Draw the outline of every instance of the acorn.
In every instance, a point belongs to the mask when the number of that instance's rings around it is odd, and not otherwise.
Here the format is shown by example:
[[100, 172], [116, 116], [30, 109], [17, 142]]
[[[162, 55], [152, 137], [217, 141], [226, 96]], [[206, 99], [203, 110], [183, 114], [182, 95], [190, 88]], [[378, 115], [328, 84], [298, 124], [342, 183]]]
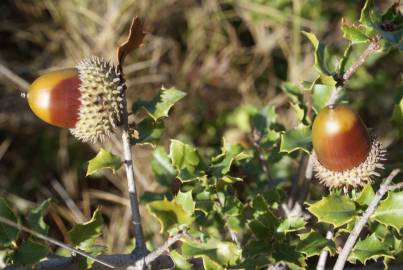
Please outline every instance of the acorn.
[[93, 142], [101, 141], [107, 136], [114, 132], [115, 128], [121, 125], [124, 108], [125, 91], [126, 85], [118, 67], [102, 59], [96, 57], [92, 57], [84, 60], [77, 65], [76, 68], [64, 69], [47, 73], [36, 79], [31, 85], [27, 95], [28, 103], [32, 110], [39, 118], [48, 123], [57, 127], [68, 128], [75, 137], [84, 142]]
[[358, 114], [345, 105], [331, 105], [321, 110], [315, 118], [312, 129], [312, 141], [314, 150], [313, 155], [313, 163], [316, 176], [322, 184], [331, 188], [344, 187], [359, 187], [371, 182], [371, 176], [379, 176], [376, 169], [383, 169], [382, 162], [386, 153], [381, 144], [374, 135], [370, 134]]

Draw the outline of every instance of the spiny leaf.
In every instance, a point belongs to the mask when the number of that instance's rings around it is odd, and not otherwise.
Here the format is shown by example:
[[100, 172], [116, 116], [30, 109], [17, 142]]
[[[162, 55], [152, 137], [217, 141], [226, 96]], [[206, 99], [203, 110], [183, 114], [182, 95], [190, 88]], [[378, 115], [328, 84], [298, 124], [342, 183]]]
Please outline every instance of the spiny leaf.
[[92, 218], [88, 222], [81, 224], [76, 224], [68, 233], [69, 236], [71, 241], [74, 246], [79, 246], [83, 243], [89, 240], [92, 241], [96, 239], [97, 237], [101, 235], [102, 231], [103, 219], [101, 213], [99, 209], [96, 209], [93, 214]]
[[330, 66], [330, 56], [326, 47], [324, 43], [320, 42], [314, 34], [312, 33], [307, 32], [303, 31], [302, 33], [308, 38], [314, 47], [315, 51], [315, 68], [321, 73], [323, 73], [327, 75], [331, 75], [334, 71]]
[[358, 204], [363, 205], [369, 205], [369, 204], [372, 200], [372, 199], [375, 195], [375, 193], [373, 189], [371, 184], [370, 183], [366, 185], [365, 185], [361, 192], [359, 193], [357, 198], [355, 200]]
[[380, 203], [374, 214], [370, 218], [373, 219], [387, 226], [392, 226], [399, 232], [403, 227], [403, 207], [402, 209], [403, 202], [403, 191], [398, 192], [389, 192], [388, 197]]
[[288, 217], [280, 223], [280, 224], [277, 228], [277, 232], [280, 233], [285, 233], [285, 234], [293, 231], [297, 231], [305, 228], [305, 224], [306, 224], [305, 220], [301, 217]]
[[147, 207], [151, 214], [155, 216], [160, 223], [161, 227], [160, 232], [162, 233], [179, 226], [180, 225], [188, 225], [193, 222], [193, 218], [191, 214], [185, 211], [181, 204], [180, 204], [174, 200], [170, 201], [169, 202], [165, 197], [164, 200], [154, 201], [148, 204]]
[[193, 265], [188, 262], [185, 257], [180, 254], [175, 250], [172, 250], [169, 254], [173, 261], [175, 265], [175, 269], [182, 270], [187, 270], [192, 269]]
[[230, 171], [231, 166], [233, 162], [249, 158], [251, 157], [251, 155], [246, 153], [239, 144], [228, 144], [224, 141], [222, 149], [222, 153], [212, 158], [212, 165], [211, 167], [214, 175], [218, 176], [222, 176], [226, 174]]
[[320, 222], [330, 223], [336, 227], [338, 227], [349, 222], [349, 221], [353, 219], [356, 214], [356, 208], [354, 203], [345, 195], [341, 195], [331, 194], [330, 196], [324, 197], [319, 201], [309, 205], [308, 211], [317, 217]]
[[182, 193], [184, 192], [179, 191], [175, 198], [175, 200], [178, 204], [182, 206], [183, 210], [184, 210], [188, 213], [186, 214], [193, 215], [194, 213], [195, 207], [195, 203], [193, 200], [192, 194], [192, 190], [189, 190], [189, 191]]
[[153, 160], [151, 164], [152, 168], [152, 171], [156, 180], [157, 180], [160, 185], [169, 187], [171, 184], [176, 178], [176, 172], [174, 167], [172, 166], [171, 161], [167, 153], [163, 147], [157, 147], [154, 151], [153, 156]]
[[146, 118], [136, 125], [136, 130], [138, 133], [138, 137], [131, 140], [132, 144], [150, 145], [154, 147], [159, 141], [163, 131], [164, 127], [164, 123], [161, 121], [155, 121], [151, 118], [147, 117], [149, 118]]
[[45, 223], [44, 218], [44, 213], [47, 209], [49, 206], [51, 199], [47, 199], [39, 206], [35, 208], [31, 209], [28, 215], [28, 222], [31, 228], [35, 231], [46, 235], [48, 231], [49, 226]]
[[144, 108], [146, 110], [150, 117], [152, 117], [154, 121], [158, 121], [160, 118], [169, 116], [167, 115], [172, 106], [187, 94], [172, 87], [168, 89], [162, 87], [160, 92], [150, 101], [140, 100], [136, 101], [133, 105], [133, 111], [137, 111], [141, 108]]
[[[0, 244], [7, 246], [16, 241], [18, 234], [19, 230], [15, 228], [4, 224], [0, 222]], [[10, 208], [8, 204], [5, 199], [1, 198], [0, 199], [0, 216], [14, 222], [18, 222], [16, 217]]]
[[322, 84], [315, 84], [313, 87], [312, 99], [313, 103], [313, 107], [316, 112], [318, 112], [327, 105], [328, 100], [335, 88], [334, 86], [330, 86]]
[[301, 125], [299, 125], [299, 126], [284, 133], [281, 136], [280, 152], [283, 152], [290, 153], [297, 150], [302, 150], [308, 153], [309, 153], [309, 149], [311, 144], [311, 130], [309, 126]]
[[327, 239], [320, 234], [320, 233], [313, 231], [311, 231], [311, 232], [299, 235], [300, 239], [300, 240], [297, 246], [297, 250], [303, 253], [308, 257], [319, 255], [322, 251], [325, 248], [332, 253], [334, 253], [335, 249], [335, 244], [331, 240]]
[[356, 260], [358, 260], [365, 265], [367, 261], [371, 259], [376, 260], [381, 257], [390, 258], [394, 258], [388, 250], [388, 246], [382, 241], [378, 239], [374, 233], [365, 239], [357, 242], [348, 259], [349, 262], [356, 263]]
[[195, 179], [203, 175], [201, 169], [201, 160], [195, 148], [189, 145], [177, 140], [171, 140], [170, 150], [169, 157], [171, 158], [172, 164], [178, 172], [178, 178], [182, 181], [190, 181]]
[[343, 33], [343, 37], [348, 40], [353, 44], [366, 43], [370, 41], [369, 38], [362, 29], [361, 30], [359, 26], [353, 25], [349, 25], [343, 18], [342, 22], [342, 26], [341, 29]]
[[23, 266], [35, 264], [37, 262], [48, 255], [49, 251], [49, 247], [45, 244], [39, 243], [34, 241], [30, 239], [27, 240], [23, 242], [23, 243], [16, 251], [12, 256], [14, 262], [18, 265], [25, 265]]
[[100, 173], [101, 170], [106, 169], [110, 169], [114, 172], [119, 169], [122, 163], [122, 162], [119, 156], [114, 155], [111, 153], [101, 148], [99, 152], [96, 156], [96, 157], [90, 160], [88, 166], [86, 175], [88, 176], [91, 175], [95, 174]]

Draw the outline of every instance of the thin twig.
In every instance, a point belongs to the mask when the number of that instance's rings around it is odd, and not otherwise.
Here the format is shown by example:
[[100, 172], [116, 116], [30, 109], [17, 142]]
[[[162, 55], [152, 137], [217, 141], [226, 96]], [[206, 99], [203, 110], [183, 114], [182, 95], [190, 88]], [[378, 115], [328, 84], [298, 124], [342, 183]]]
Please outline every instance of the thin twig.
[[143, 269], [145, 265], [146, 266], [151, 265], [152, 261], [153, 262], [164, 253], [174, 244], [182, 238], [188, 236], [187, 230], [183, 228], [178, 231], [175, 235], [169, 238], [168, 239], [165, 243], [142, 259], [138, 261], [134, 267], [129, 267], [126, 269], [130, 270], [132, 270]]
[[132, 212], [132, 221], [134, 228], [134, 232], [136, 244], [135, 249], [133, 252], [137, 252], [142, 255], [146, 255], [147, 253], [141, 222], [139, 203], [137, 198], [137, 194], [135, 182], [135, 178], [133, 164], [133, 158], [131, 148], [128, 119], [127, 103], [125, 90], [124, 89], [123, 112], [122, 135], [124, 162], [124, 167], [125, 167], [128, 185], [129, 198]]
[[348, 238], [342, 250], [339, 254], [338, 258], [334, 267], [333, 270], [342, 270], [351, 251], [360, 233], [367, 222], [369, 218], [375, 211], [377, 206], [382, 198], [390, 189], [390, 183], [393, 179], [400, 171], [399, 169], [394, 169], [384, 181], [381, 185], [379, 189], [374, 197], [368, 206], [368, 207], [361, 217], [355, 225]]
[[[327, 249], [323, 249], [318, 260], [318, 264], [317, 265], [316, 270], [324, 270], [326, 266], [326, 262], [328, 254], [328, 250]], [[326, 239], [331, 240], [333, 239], [334, 232], [333, 231], [333, 227], [329, 228], [329, 229], [326, 234]]]
[[341, 76], [339, 77], [341, 78], [337, 85], [337, 86], [333, 92], [332, 92], [330, 97], [327, 103], [327, 105], [334, 105], [337, 100], [346, 83], [350, 78], [357, 70], [367, 59], [367, 58], [375, 52], [380, 49], [379, 39], [381, 38], [377, 37], [374, 37], [370, 44], [358, 58], [345, 73]]
[[46, 241], [75, 253], [92, 260], [109, 268], [115, 268], [115, 266], [98, 259], [95, 257], [82, 251], [69, 246], [59, 241], [42, 234], [32, 230], [24, 226], [6, 218], [0, 216], [0, 222], [10, 226], [18, 229], [18, 230], [26, 232], [38, 238]]

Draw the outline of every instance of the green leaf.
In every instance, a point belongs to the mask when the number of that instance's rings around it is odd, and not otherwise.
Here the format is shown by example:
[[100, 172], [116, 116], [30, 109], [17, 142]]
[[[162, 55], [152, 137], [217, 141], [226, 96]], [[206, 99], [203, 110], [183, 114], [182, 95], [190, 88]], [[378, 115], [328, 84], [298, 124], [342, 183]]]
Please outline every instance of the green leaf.
[[34, 241], [30, 239], [27, 239], [29, 240], [23, 242], [23, 243], [16, 251], [12, 256], [13, 261], [18, 265], [31, 265], [36, 263], [41, 259], [47, 256], [49, 252], [49, 248], [47, 245], [40, 243]]
[[303, 89], [302, 89], [297, 85], [291, 82], [284, 82], [283, 84], [282, 82], [281, 88], [291, 99], [294, 103], [301, 103], [303, 100]]
[[375, 195], [375, 193], [373, 189], [371, 184], [370, 183], [366, 185], [365, 185], [362, 191], [360, 192], [355, 200], [358, 204], [363, 205], [369, 205]]
[[[19, 232], [16, 228], [6, 225], [5, 224], [0, 222], [0, 244], [7, 246], [11, 244], [16, 241]], [[10, 208], [8, 204], [5, 199], [1, 198], [0, 199], [0, 215], [1, 217], [17, 223], [17, 219], [13, 212]]]
[[319, 112], [320, 110], [326, 106], [328, 100], [335, 88], [334, 86], [330, 86], [322, 84], [315, 84], [313, 88], [313, 92], [312, 96], [313, 106], [315, 112]]
[[371, 13], [374, 12], [374, 4], [373, 0], [366, 0], [364, 6], [361, 11], [359, 22], [364, 25], [368, 26], [372, 26], [373, 24], [371, 17]]
[[403, 207], [402, 209], [403, 201], [403, 191], [398, 192], [389, 192], [388, 197], [380, 203], [374, 214], [370, 218], [373, 219], [387, 226], [392, 226], [398, 231], [403, 228]]
[[[212, 164], [210, 168], [212, 169], [214, 175], [217, 176], [222, 176], [226, 174], [230, 171], [231, 166], [235, 161], [239, 161], [244, 159], [251, 158], [251, 155], [246, 153], [239, 144], [228, 144], [224, 141], [222, 149], [222, 153], [212, 158]], [[227, 179], [230, 180], [232, 179]]]
[[177, 202], [175, 200], [169, 201], [165, 198], [164, 200], [154, 201], [148, 204], [147, 207], [150, 212], [160, 223], [161, 227], [160, 231], [161, 233], [177, 227], [180, 225], [188, 225], [192, 223], [193, 219], [192, 215], [185, 211], [183, 207]]
[[353, 44], [365, 43], [369, 42], [369, 37], [366, 35], [364, 31], [357, 26], [353, 25], [349, 25], [343, 21], [341, 29], [343, 33], [343, 37], [348, 40]]
[[203, 266], [205, 270], [223, 270], [224, 268], [216, 262], [209, 257], [207, 256], [203, 256], [203, 255], [199, 257], [201, 258], [203, 262]]
[[156, 121], [163, 117], [167, 117], [169, 111], [172, 106], [187, 94], [172, 87], [168, 89], [162, 87], [161, 91], [150, 101], [140, 100], [134, 103], [133, 107], [133, 111], [137, 111], [141, 108], [144, 108], [151, 117]]
[[[183, 255], [191, 257], [208, 257], [208, 262], [212, 261], [214, 265], [218, 262], [223, 265], [228, 266], [234, 265], [239, 259], [241, 252], [233, 242], [220, 241], [215, 239], [210, 239], [205, 243], [197, 242], [189, 240], [185, 240], [182, 245], [181, 250]], [[214, 267], [210, 269], [215, 269]]]
[[314, 231], [311, 231], [311, 232], [299, 235], [300, 239], [297, 246], [297, 250], [303, 253], [308, 257], [313, 257], [311, 256], [319, 255], [322, 251], [325, 248], [332, 253], [335, 251], [335, 246], [334, 242], [324, 237], [319, 233]]
[[264, 212], [258, 211], [254, 213], [254, 217], [248, 224], [248, 225], [255, 236], [259, 239], [266, 239], [272, 236], [276, 230], [276, 229], [278, 225], [278, 220], [270, 210], [268, 210]]
[[188, 192], [182, 193], [180, 190], [178, 193], [176, 197], [175, 196], [175, 201], [180, 205], [182, 206], [183, 210], [185, 210], [189, 215], [193, 215], [194, 213], [195, 207], [195, 203], [193, 200], [192, 194], [192, 190], [186, 191]]
[[102, 232], [103, 220], [100, 210], [97, 208], [94, 212], [92, 218], [87, 222], [82, 224], [78, 224], [74, 225], [72, 229], [68, 233], [71, 241], [74, 246], [80, 246], [84, 250], [89, 251], [85, 246], [91, 242], [92, 244], [96, 238], [100, 236]]
[[193, 180], [203, 175], [200, 168], [201, 164], [201, 160], [195, 148], [189, 145], [177, 140], [171, 140], [170, 150], [169, 157], [171, 158], [172, 164], [177, 171], [179, 179], [184, 182]]
[[27, 220], [28, 220], [29, 225], [34, 231], [47, 235], [49, 226], [45, 223], [44, 218], [44, 213], [47, 209], [49, 206], [51, 199], [47, 199], [39, 206], [30, 210]]
[[188, 262], [185, 257], [180, 254], [175, 250], [172, 250], [169, 254], [175, 265], [175, 269], [182, 270], [187, 270], [192, 269], [193, 265]]
[[263, 134], [267, 132], [267, 130], [270, 126], [276, 122], [277, 116], [276, 112], [275, 111], [275, 106], [265, 106], [260, 110], [256, 113], [252, 115], [251, 122], [252, 126], [257, 130]]
[[176, 178], [176, 173], [175, 168], [171, 165], [171, 161], [168, 155], [163, 147], [157, 147], [154, 151], [153, 156], [153, 160], [151, 164], [152, 171], [155, 178], [158, 182], [159, 184], [163, 186], [170, 187], [172, 183]]
[[277, 228], [277, 232], [280, 233], [285, 233], [285, 234], [289, 232], [296, 231], [300, 230], [305, 228], [305, 224], [306, 224], [305, 220], [301, 217], [288, 217], [280, 223], [280, 224]]
[[122, 162], [119, 156], [114, 155], [111, 153], [101, 148], [99, 152], [96, 156], [96, 157], [90, 160], [88, 166], [87, 172], [86, 174], [87, 176], [99, 173], [101, 170], [106, 169], [112, 169], [113, 173], [120, 168]]
[[271, 241], [267, 240], [258, 240], [260, 241], [254, 240], [252, 240], [248, 242], [244, 248], [243, 253], [244, 257], [249, 258], [247, 257], [252, 257], [261, 254], [269, 254], [273, 252], [272, 249], [272, 245]]
[[151, 118], [146, 118], [136, 125], [136, 129], [138, 133], [138, 138], [134, 138], [131, 140], [132, 144], [141, 144], [154, 146], [158, 143], [163, 132], [164, 127], [164, 123], [161, 121], [155, 121]]
[[308, 38], [314, 47], [315, 51], [315, 68], [321, 73], [323, 73], [327, 75], [331, 75], [334, 71], [330, 66], [330, 56], [326, 47], [324, 43], [320, 42], [314, 34], [312, 33], [307, 32], [303, 31], [302, 33]]
[[341, 226], [347, 223], [354, 218], [355, 215], [357, 214], [355, 205], [346, 195], [340, 195], [332, 194], [321, 199], [321, 200], [310, 205], [308, 209], [311, 213], [317, 217], [319, 221], [331, 224], [337, 227]]
[[371, 259], [376, 260], [381, 257], [390, 258], [394, 258], [388, 250], [388, 246], [382, 241], [377, 238], [375, 234], [372, 234], [365, 239], [358, 241], [349, 256], [348, 261], [355, 264], [358, 259], [361, 263], [366, 264], [367, 260]]
[[297, 150], [302, 150], [308, 153], [311, 145], [311, 130], [309, 126], [301, 125], [298, 126], [298, 127], [285, 132], [285, 133], [281, 134], [281, 137], [280, 152], [283, 152], [290, 153]]
[[273, 250], [274, 250], [273, 257], [277, 263], [279, 261], [284, 261], [290, 269], [302, 269], [300, 270], [306, 269], [306, 265], [305, 258], [302, 253], [298, 252], [295, 247], [288, 244], [282, 243], [275, 243]]

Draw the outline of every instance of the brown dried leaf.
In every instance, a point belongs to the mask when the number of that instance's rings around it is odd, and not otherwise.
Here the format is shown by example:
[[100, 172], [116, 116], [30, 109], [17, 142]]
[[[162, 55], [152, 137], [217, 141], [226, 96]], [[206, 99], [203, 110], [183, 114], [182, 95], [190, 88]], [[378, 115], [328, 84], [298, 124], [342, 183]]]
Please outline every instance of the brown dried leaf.
[[131, 51], [141, 46], [145, 33], [143, 30], [143, 24], [139, 18], [135, 17], [132, 21], [130, 28], [129, 33], [127, 40], [118, 47], [117, 55], [118, 59], [118, 63], [121, 67], [122, 66], [125, 58]]

